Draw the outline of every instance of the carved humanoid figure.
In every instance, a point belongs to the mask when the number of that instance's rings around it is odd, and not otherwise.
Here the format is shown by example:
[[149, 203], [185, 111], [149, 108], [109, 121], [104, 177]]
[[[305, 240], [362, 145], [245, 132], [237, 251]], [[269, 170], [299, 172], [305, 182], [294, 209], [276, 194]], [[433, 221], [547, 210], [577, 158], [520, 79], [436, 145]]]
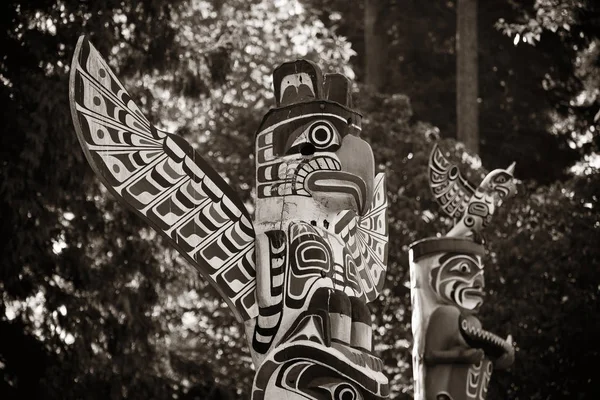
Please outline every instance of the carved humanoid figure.
[[502, 369], [512, 365], [514, 351], [510, 337], [505, 340], [482, 329], [481, 324], [475, 316], [483, 301], [484, 273], [481, 258], [484, 252], [483, 246], [475, 243], [471, 239], [446, 237], [425, 239], [412, 244], [409, 257], [411, 262], [411, 284], [413, 311], [412, 322], [414, 338], [413, 363], [415, 379], [415, 399], [438, 400], [485, 399], [488, 384], [494, 367]]
[[234, 191], [183, 138], [153, 127], [129, 97], [128, 93], [90, 42], [82, 37], [78, 42], [71, 70], [70, 91], [71, 109], [77, 134], [87, 159], [100, 179], [117, 199], [130, 207], [176, 248], [223, 297], [239, 321], [244, 323], [256, 372], [252, 399], [381, 399], [389, 396], [388, 381], [382, 372], [383, 362], [372, 353], [371, 319], [366, 303], [376, 298], [384, 283], [387, 259], [387, 204], [384, 174], [374, 175], [374, 160], [370, 146], [360, 138], [361, 116], [352, 109], [349, 80], [340, 74], [324, 75], [314, 63], [301, 60], [283, 64], [274, 71], [276, 107], [265, 115], [255, 138], [256, 182], [255, 217], [254, 222]]
[[432, 192], [448, 215], [460, 219], [453, 229], [445, 237], [424, 239], [411, 244], [409, 253], [411, 280], [412, 324], [414, 341], [413, 354], [413, 369], [415, 381], [415, 400], [484, 400], [493, 369], [507, 368], [514, 362], [514, 349], [510, 335], [505, 339], [484, 330], [476, 315], [483, 301], [484, 270], [481, 258], [484, 253], [484, 247], [472, 239], [488, 223], [499, 201], [515, 194], [515, 187], [512, 181], [512, 169], [491, 171], [478, 189], [474, 189], [460, 174], [457, 167], [447, 161], [436, 145], [430, 158], [430, 183]]

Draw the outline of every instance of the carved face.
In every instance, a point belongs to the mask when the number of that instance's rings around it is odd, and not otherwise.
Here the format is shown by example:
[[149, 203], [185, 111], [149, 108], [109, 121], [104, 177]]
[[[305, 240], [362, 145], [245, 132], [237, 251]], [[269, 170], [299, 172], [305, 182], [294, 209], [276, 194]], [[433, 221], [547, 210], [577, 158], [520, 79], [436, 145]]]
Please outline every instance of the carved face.
[[374, 173], [374, 161], [371, 147], [359, 137], [361, 116], [348, 107], [349, 97], [349, 83], [346, 78], [333, 77], [323, 82], [320, 72], [315, 66], [300, 62], [295, 62], [279, 68], [274, 75], [276, 98], [278, 107], [270, 110], [264, 118], [256, 136], [257, 194], [257, 203], [264, 199], [288, 196], [302, 196], [314, 199], [333, 211], [349, 209], [361, 214], [367, 210], [372, 197]]
[[266, 129], [257, 134], [256, 145], [257, 179], [257, 198], [264, 198], [294, 195], [311, 197], [317, 192], [329, 192], [347, 196], [354, 205], [354, 210], [361, 213], [368, 208], [367, 199], [371, 199], [373, 174], [373, 156], [369, 145], [352, 133], [358, 129], [349, 125], [344, 117], [336, 114], [325, 115], [317, 113], [310, 115], [302, 115]]
[[439, 266], [432, 268], [430, 278], [432, 288], [442, 301], [456, 305], [467, 312], [472, 311], [476, 311], [483, 301], [483, 289], [484, 285], [483, 268], [479, 257], [462, 254], [452, 253], [446, 253], [439, 258]]

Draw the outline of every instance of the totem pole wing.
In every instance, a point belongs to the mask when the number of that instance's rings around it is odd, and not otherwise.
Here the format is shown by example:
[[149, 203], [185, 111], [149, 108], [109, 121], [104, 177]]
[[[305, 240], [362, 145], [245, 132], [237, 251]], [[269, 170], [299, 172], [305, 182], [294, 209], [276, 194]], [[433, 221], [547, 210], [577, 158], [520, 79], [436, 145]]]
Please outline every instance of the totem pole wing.
[[70, 100], [72, 116], [78, 138], [88, 161], [101, 181], [120, 202], [128, 205], [176, 248], [220, 294], [230, 307], [238, 320], [247, 320], [257, 315], [257, 307], [255, 303], [254, 229], [246, 209], [234, 191], [202, 157], [183, 138], [160, 130], [151, 125], [131, 99], [128, 93], [98, 52], [83, 35], [79, 40], [73, 57], [70, 80]]
[[385, 173], [380, 173], [375, 176], [373, 196], [370, 208], [363, 216], [357, 216], [353, 211], [346, 211], [340, 214], [334, 228], [336, 232], [340, 234], [346, 243], [353, 263], [356, 267], [356, 273], [363, 298], [368, 302], [374, 300], [382, 289], [385, 282], [385, 276], [387, 269], [388, 247], [388, 238], [387, 209], [388, 205], [385, 178]]
[[365, 267], [369, 272], [374, 284], [374, 297], [376, 297], [382, 289], [385, 281], [385, 275], [387, 270], [388, 248], [388, 236], [387, 209], [388, 205], [386, 188], [385, 173], [380, 173], [375, 176], [372, 204], [370, 208], [364, 216], [360, 216], [357, 231], [357, 235], [358, 241]]
[[450, 163], [436, 143], [431, 153], [429, 161], [429, 183], [431, 191], [435, 198], [442, 208], [445, 213], [452, 218], [461, 218], [464, 213], [471, 198], [476, 190], [460, 173], [457, 165]]

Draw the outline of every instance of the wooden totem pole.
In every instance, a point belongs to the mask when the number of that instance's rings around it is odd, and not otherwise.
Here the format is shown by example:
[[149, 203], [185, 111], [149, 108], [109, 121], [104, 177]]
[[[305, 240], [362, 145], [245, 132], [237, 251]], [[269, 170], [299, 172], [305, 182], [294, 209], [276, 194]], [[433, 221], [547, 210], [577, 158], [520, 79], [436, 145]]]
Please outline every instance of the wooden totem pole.
[[475, 316], [483, 302], [484, 274], [481, 258], [484, 253], [484, 246], [476, 240], [477, 234], [489, 223], [495, 209], [502, 199], [506, 199], [517, 193], [513, 177], [514, 164], [505, 170], [494, 170], [487, 175], [477, 189], [460, 175], [457, 165], [450, 164], [436, 144], [431, 154], [429, 164], [429, 180], [432, 193], [446, 214], [458, 221], [446, 236], [423, 239], [412, 244], [409, 252], [411, 283], [413, 345], [413, 368], [415, 384], [415, 400], [485, 400], [493, 368], [506, 369], [514, 362], [514, 349], [510, 335], [506, 340], [483, 329], [480, 322]]
[[155, 128], [147, 121], [101, 56], [86, 38], [80, 37], [71, 68], [70, 95], [72, 114], [77, 134], [87, 159], [100, 179], [117, 199], [130, 207], [178, 250], [222, 296], [245, 329], [256, 371], [251, 399], [385, 399], [389, 393], [388, 381], [382, 372], [383, 362], [372, 353], [371, 317], [366, 303], [375, 299], [383, 286], [387, 260], [387, 204], [384, 174], [374, 175], [374, 159], [370, 146], [360, 138], [361, 116], [352, 109], [349, 80], [340, 74], [323, 74], [313, 62], [301, 60], [283, 64], [274, 71], [275, 107], [264, 116], [255, 138], [256, 182], [255, 217], [253, 221], [234, 191], [182, 137]]

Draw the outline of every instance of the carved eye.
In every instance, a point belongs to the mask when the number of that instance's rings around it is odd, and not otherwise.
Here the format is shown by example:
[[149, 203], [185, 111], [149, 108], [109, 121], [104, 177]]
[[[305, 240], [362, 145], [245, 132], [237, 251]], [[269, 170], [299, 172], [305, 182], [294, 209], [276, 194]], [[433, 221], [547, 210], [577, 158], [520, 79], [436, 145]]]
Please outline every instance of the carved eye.
[[309, 128], [308, 137], [311, 143], [318, 149], [326, 149], [334, 144], [339, 144], [339, 139], [334, 127], [324, 122], [319, 122], [314, 124]]
[[455, 272], [459, 272], [464, 274], [472, 272], [470, 266], [466, 263], [460, 263], [460, 264], [453, 266], [450, 270], [450, 271]]
[[339, 135], [333, 125], [325, 121], [319, 121], [314, 123], [299, 136], [295, 139], [287, 153], [290, 154], [298, 151], [304, 155], [311, 155], [317, 151], [328, 151], [335, 152], [340, 146], [340, 140]]
[[458, 177], [460, 173], [458, 167], [454, 165], [453, 165], [449, 171], [448, 174], [448, 176], [450, 180], [454, 180]]

